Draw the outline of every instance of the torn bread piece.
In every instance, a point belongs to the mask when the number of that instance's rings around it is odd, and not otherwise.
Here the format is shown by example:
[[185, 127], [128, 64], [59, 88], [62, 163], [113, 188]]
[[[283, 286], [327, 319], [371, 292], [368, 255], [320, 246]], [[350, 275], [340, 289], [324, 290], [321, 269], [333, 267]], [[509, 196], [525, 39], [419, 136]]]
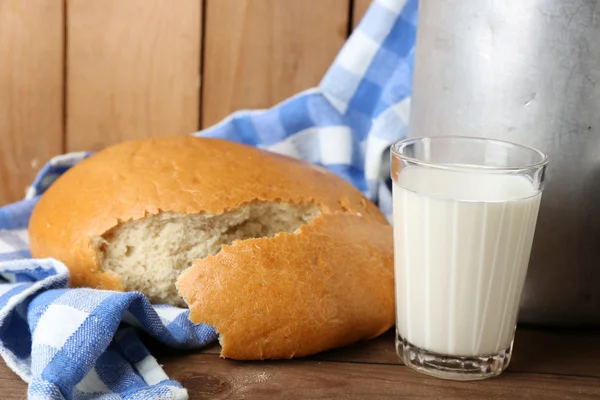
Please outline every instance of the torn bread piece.
[[[180, 246], [192, 258], [200, 258], [220, 249], [218, 242], [205, 253], [199, 249], [187, 251], [185, 241], [194, 240], [195, 235], [211, 234], [201, 219], [211, 220], [216, 224], [227, 224], [226, 218], [238, 218], [235, 213], [245, 214], [244, 207], [264, 203], [278, 203], [289, 209], [271, 210], [282, 217], [303, 214], [301, 208], [307, 205], [323, 213], [342, 212], [361, 216], [365, 219], [388, 224], [379, 210], [348, 182], [331, 172], [305, 162], [229, 141], [181, 135], [125, 142], [107, 148], [82, 161], [59, 177], [42, 196], [33, 211], [29, 226], [30, 248], [33, 256], [39, 258], [51, 257], [62, 261], [71, 271], [70, 285], [119, 290], [141, 290], [155, 301], [182, 305], [172, 286], [169, 292], [158, 289], [155, 295], [145, 289], [166, 280], [173, 285], [179, 273], [193, 260], [163, 262], [170, 259]], [[151, 249], [153, 257], [145, 257], [142, 263], [136, 264], [135, 258]], [[132, 279], [125, 279], [127, 265], [133, 266]], [[218, 215], [231, 213], [218, 221]], [[137, 279], [141, 284], [130, 284]], [[274, 228], [287, 231], [286, 227]], [[176, 244], [179, 233], [181, 242]]]
[[[190, 301], [194, 321], [198, 321], [198, 297], [190, 292], [191, 288], [207, 288], [207, 283], [197, 275], [186, 284], [185, 277], [198, 271], [198, 266], [212, 262], [225, 263], [231, 284], [226, 286], [213, 279], [214, 288], [206, 294], [206, 305], [219, 298], [232, 309], [232, 323], [241, 323], [240, 331], [232, 331], [220, 322], [225, 316], [224, 311], [201, 315], [219, 325], [226, 343], [247, 342], [249, 334], [264, 334], [267, 341], [281, 334], [296, 338], [303, 343], [281, 342], [276, 351], [255, 347], [238, 356], [242, 358], [287, 357], [345, 344], [352, 341], [373, 336], [390, 327], [393, 321], [393, 288], [389, 277], [381, 271], [392, 270], [391, 228], [380, 211], [346, 180], [323, 168], [301, 161], [225, 140], [201, 138], [186, 135], [146, 139], [121, 143], [96, 153], [61, 175], [42, 196], [34, 209], [29, 226], [30, 248], [34, 258], [52, 257], [62, 262], [70, 269], [70, 286], [142, 292], [153, 302], [185, 307], [184, 295]], [[265, 314], [283, 304], [300, 317], [303, 308], [330, 330], [323, 341], [307, 344], [314, 336], [304, 336], [307, 329], [322, 332], [318, 324], [290, 324], [273, 312], [274, 319], [256, 327], [245, 325], [244, 309], [255, 298]], [[271, 284], [274, 295], [265, 295], [255, 280], [267, 282], [293, 275], [298, 287], [289, 288], [286, 297]], [[191, 266], [195, 259], [197, 263], [178, 280], [183, 292], [178, 293], [175, 284], [181, 273]], [[267, 267], [281, 269], [283, 275], [279, 277], [261, 269]], [[334, 281], [342, 283], [348, 297], [340, 297], [341, 286], [332, 286]], [[246, 288], [245, 275], [254, 269], [255, 274]], [[374, 293], [363, 295], [362, 289], [367, 283]], [[244, 292], [250, 300], [240, 298], [237, 292]], [[379, 313], [389, 316], [385, 324]], [[304, 270], [312, 267], [312, 276]]]
[[93, 241], [97, 250], [98, 263], [103, 271], [117, 274], [126, 290], [143, 292], [152, 303], [164, 303], [183, 307], [187, 306], [175, 289], [175, 280], [182, 271], [191, 266], [193, 260], [216, 254], [221, 250], [221, 246], [229, 244], [236, 240], [265, 237], [270, 237], [280, 232], [293, 232], [303, 224], [313, 219], [320, 211], [314, 204], [298, 205], [276, 202], [254, 202], [240, 206], [234, 210], [215, 215], [205, 213], [195, 214], [163, 213], [148, 216], [138, 220], [121, 223]]
[[242, 360], [286, 358], [305, 356], [336, 347], [375, 337], [388, 330], [394, 323], [394, 297], [392, 239], [392, 228], [351, 215], [319, 215], [309, 224], [301, 226], [295, 233], [280, 233], [274, 237], [237, 241], [221, 250], [218, 254], [194, 262], [194, 266], [182, 273], [177, 282], [179, 292], [189, 304], [192, 323], [207, 322], [219, 331], [223, 357]]

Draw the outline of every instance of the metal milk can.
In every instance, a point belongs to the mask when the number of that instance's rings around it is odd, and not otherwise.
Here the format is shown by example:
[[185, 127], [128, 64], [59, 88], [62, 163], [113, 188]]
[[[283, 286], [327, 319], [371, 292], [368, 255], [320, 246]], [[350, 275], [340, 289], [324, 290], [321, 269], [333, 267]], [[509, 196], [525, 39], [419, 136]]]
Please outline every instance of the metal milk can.
[[520, 321], [548, 325], [583, 325], [600, 324], [600, 0], [421, 0], [419, 14], [410, 127], [410, 136], [460, 135], [481, 136], [507, 140], [535, 147], [549, 155], [549, 166], [527, 279], [522, 299]]

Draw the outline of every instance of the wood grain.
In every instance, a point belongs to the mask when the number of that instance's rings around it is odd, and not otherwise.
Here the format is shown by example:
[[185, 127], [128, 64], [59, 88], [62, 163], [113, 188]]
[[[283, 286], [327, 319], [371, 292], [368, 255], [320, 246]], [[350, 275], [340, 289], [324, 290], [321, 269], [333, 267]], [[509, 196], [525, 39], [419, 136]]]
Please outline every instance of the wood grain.
[[17, 0], [0, 0], [0, 206], [23, 198], [27, 186], [31, 184], [38, 170], [49, 158], [62, 152], [63, 148], [63, 1], [51, 0], [32, 0], [25, 2]]
[[357, 28], [356, 27], [366, 12], [368, 8], [371, 4], [373, 0], [353, 0], [353, 17], [352, 24], [353, 28]]
[[349, 0], [315, 0], [293, 1], [269, 0], [206, 0], [206, 23], [204, 49], [202, 126], [207, 127], [219, 121], [233, 111], [246, 108], [264, 108], [269, 107], [300, 91], [317, 85], [346, 39], [348, 26]]
[[600, 396], [600, 379], [536, 374], [506, 373], [498, 378], [476, 382], [461, 382], [441, 380], [425, 376], [400, 365], [305, 361], [300, 360], [271, 362], [238, 362], [226, 360], [218, 360], [216, 355], [196, 354], [182, 358], [161, 360], [168, 375], [180, 381], [189, 391], [191, 399], [213, 398], [218, 399], [251, 399], [255, 398], [320, 399], [342, 398], [347, 399], [376, 399], [443, 398], [447, 399], [514, 398], [548, 399], [589, 398]]
[[6, 400], [22, 400], [26, 399], [27, 384], [23, 381], [7, 366], [2, 359], [0, 362], [0, 390], [2, 394], [2, 398]]
[[[524, 327], [517, 330], [513, 355], [508, 371], [514, 372], [543, 373], [600, 378], [600, 330], [587, 331], [565, 329], [549, 331]], [[325, 352], [311, 357], [316, 360], [392, 364], [399, 363], [394, 346], [394, 331], [389, 331], [375, 340]], [[218, 355], [218, 348], [209, 350]]]
[[[258, 362], [239, 362], [220, 359], [217, 354], [219, 350], [218, 346], [212, 346], [202, 351], [194, 353], [172, 350], [145, 339], [151, 350], [171, 378], [178, 380], [189, 390], [191, 399], [212, 398], [220, 399], [285, 398], [291, 399], [316, 398], [378, 399], [383, 398], [441, 398], [448, 399], [511, 398], [542, 399], [600, 398], [600, 331], [545, 330], [520, 328], [517, 334], [515, 357], [508, 370], [497, 378], [479, 382], [457, 382], [434, 379], [417, 373], [400, 364], [393, 348], [393, 334], [389, 332], [376, 339], [304, 359]], [[7, 399], [25, 398], [26, 385], [0, 361], [0, 391], [7, 394]]]
[[[600, 330], [587, 331], [563, 329], [550, 331], [524, 327], [517, 330], [512, 361], [507, 371], [525, 373], [541, 373], [600, 378]], [[395, 365], [400, 363], [394, 347], [394, 331], [390, 330], [376, 339], [359, 343], [325, 352], [306, 358], [306, 360]], [[161, 357], [173, 354], [173, 350], [166, 348], [155, 343], [149, 342], [153, 354]], [[202, 354], [211, 354], [218, 355], [220, 351], [220, 345], [212, 345], [202, 350]], [[177, 354], [186, 355], [182, 352]]]
[[119, 141], [154, 136], [192, 133], [198, 129], [202, 0], [68, 0], [68, 46], [67, 147], [68, 151], [85, 150], [96, 150]]
[[[159, 359], [170, 377], [179, 381], [188, 389], [191, 399], [213, 398], [218, 399], [252, 399], [256, 398], [317, 399], [342, 398], [346, 399], [429, 398], [460, 399], [501, 398], [522, 399], [580, 399], [600, 397], [600, 379], [592, 378], [538, 374], [506, 373], [497, 378], [479, 382], [455, 382], [430, 378], [398, 365], [306, 361], [252, 362], [239, 362], [223, 360], [212, 354], [192, 354], [184, 356]], [[25, 398], [26, 386], [2, 361], [0, 365], [0, 388], [4, 394], [3, 398], [8, 400]]]

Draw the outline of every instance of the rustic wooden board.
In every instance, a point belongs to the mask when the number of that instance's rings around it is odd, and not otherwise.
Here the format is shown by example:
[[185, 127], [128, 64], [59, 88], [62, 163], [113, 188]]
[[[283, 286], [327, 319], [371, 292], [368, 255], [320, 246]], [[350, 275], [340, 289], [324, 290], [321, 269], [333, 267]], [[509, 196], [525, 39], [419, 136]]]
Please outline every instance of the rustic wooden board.
[[217, 359], [215, 355], [205, 354], [195, 354], [183, 358], [162, 360], [166, 371], [172, 377], [180, 381], [188, 389], [191, 399], [213, 398], [218, 399], [329, 399], [333, 398], [356, 399], [444, 398], [464, 399], [497, 398], [565, 399], [570, 398], [588, 398], [600, 396], [600, 379], [537, 374], [507, 373], [498, 378], [477, 382], [457, 382], [430, 378], [399, 365], [307, 361], [263, 362], [239, 362]]
[[[517, 330], [515, 342], [514, 355], [509, 368], [510, 372], [533, 373], [542, 373], [600, 378], [600, 333], [596, 330], [587, 332], [578, 330], [555, 330], [551, 331], [524, 327]], [[322, 353], [306, 358], [310, 360], [376, 364], [400, 364], [394, 346], [394, 334], [391, 330], [378, 338]], [[154, 354], [161, 357], [172, 355], [173, 351], [162, 346], [150, 343]], [[202, 353], [219, 355], [221, 346], [212, 345], [203, 350]]]
[[368, 8], [371, 4], [373, 0], [353, 0], [353, 17], [352, 24], [354, 29], [358, 24], [366, 12]]
[[[600, 379], [540, 374], [505, 373], [501, 377], [485, 381], [464, 383], [434, 379], [418, 374], [403, 366], [397, 365], [304, 361], [266, 362], [240, 362], [221, 360], [211, 354], [193, 354], [188, 356], [161, 360], [167, 373], [173, 378], [178, 380], [188, 389], [191, 399], [261, 399], [265, 398], [314, 399], [342, 398], [347, 399], [399, 399], [408, 398], [487, 399], [505, 398], [518, 399], [571, 399], [600, 398]], [[15, 376], [4, 363], [0, 363], [0, 386], [6, 400], [25, 399], [26, 384]]]
[[119, 141], [154, 136], [185, 134], [195, 132], [199, 125], [199, 101], [202, 0], [67, 0], [68, 57], [67, 82], [67, 147], [68, 151], [83, 150], [96, 150]]
[[346, 39], [348, 30], [349, 0], [314, 0], [292, 1], [268, 0], [206, 0], [206, 21], [204, 47], [202, 127], [207, 127], [219, 121], [233, 111], [246, 108], [266, 108], [300, 91], [317, 85]]
[[53, 156], [63, 151], [63, 2], [54, 0], [0, 0], [0, 202], [0, 206], [23, 198], [27, 187], [32, 181], [40, 167]]
[[[517, 330], [513, 355], [509, 369], [513, 372], [542, 373], [600, 378], [600, 332], [596, 331], [587, 332], [568, 330], [557, 330], [549, 331], [524, 327]], [[394, 333], [390, 331], [380, 337], [367, 343], [360, 343], [340, 349], [330, 351], [311, 357], [316, 360], [393, 364], [399, 362], [394, 347]], [[211, 347], [210, 352], [217, 354], [221, 350]]]
[[23, 381], [12, 371], [7, 367], [4, 361], [0, 361], [0, 390], [2, 393], [2, 398], [6, 400], [25, 400], [27, 396], [26, 397], [27, 388], [27, 384]]
[[[449, 399], [512, 398], [545, 399], [600, 398], [600, 331], [549, 331], [523, 328], [518, 330], [515, 357], [508, 370], [498, 378], [485, 381], [464, 383], [440, 380], [421, 375], [400, 364], [393, 348], [393, 334], [389, 332], [376, 339], [304, 359], [260, 362], [239, 362], [220, 359], [217, 354], [219, 350], [218, 346], [212, 346], [203, 351], [195, 353], [176, 351], [151, 344], [152, 351], [171, 377], [180, 381], [189, 391], [192, 399], [211, 398], [241, 399], [246, 398], [344, 398], [353, 399], [404, 398], [445, 398]], [[0, 364], [0, 392], [8, 394], [6, 399], [23, 399], [27, 386], [1, 362]]]

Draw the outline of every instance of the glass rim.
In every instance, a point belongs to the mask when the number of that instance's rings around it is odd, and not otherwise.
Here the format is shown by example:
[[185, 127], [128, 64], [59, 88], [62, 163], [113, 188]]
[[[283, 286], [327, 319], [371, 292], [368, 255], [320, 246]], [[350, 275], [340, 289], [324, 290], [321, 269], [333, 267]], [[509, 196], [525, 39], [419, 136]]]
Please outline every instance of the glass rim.
[[[548, 162], [548, 156], [543, 152], [532, 147], [508, 141], [490, 138], [471, 136], [457, 136], [450, 135], [446, 136], [430, 136], [432, 137], [420, 136], [412, 137], [397, 141], [391, 145], [391, 153], [394, 157], [417, 164], [433, 168], [457, 171], [482, 171], [494, 173], [498, 172], [501, 173], [511, 172], [511, 173], [541, 168], [545, 166]], [[499, 167], [495, 166], [475, 165], [461, 165], [432, 162], [408, 156], [399, 151], [409, 144], [425, 140], [429, 141], [436, 140], [451, 140], [453, 139], [493, 143], [499, 145], [516, 147], [534, 153], [538, 156], [539, 160], [534, 163], [515, 166], [503, 166]]]

